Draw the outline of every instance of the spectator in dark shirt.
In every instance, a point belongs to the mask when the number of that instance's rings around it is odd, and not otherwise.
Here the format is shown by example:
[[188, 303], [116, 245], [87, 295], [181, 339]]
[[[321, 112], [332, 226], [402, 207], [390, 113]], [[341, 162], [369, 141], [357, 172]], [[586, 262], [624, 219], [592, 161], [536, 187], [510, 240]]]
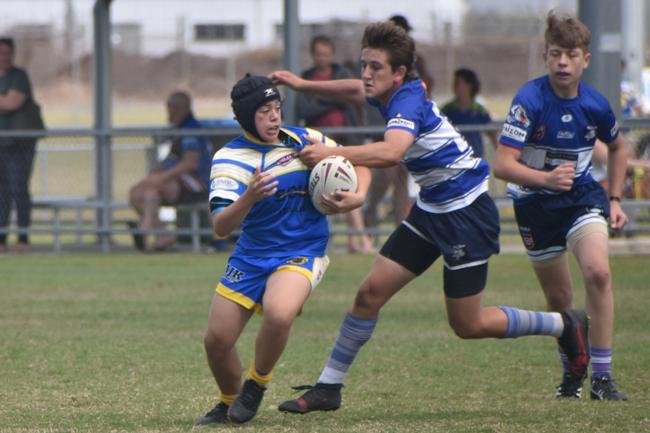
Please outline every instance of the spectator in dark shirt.
[[[185, 203], [207, 201], [211, 163], [211, 147], [207, 138], [202, 136], [181, 136], [174, 139], [168, 156], [149, 175], [132, 187], [129, 193], [130, 202], [140, 216], [139, 224], [131, 224], [131, 228], [144, 230], [161, 229], [162, 224], [158, 216], [159, 208], [163, 205], [172, 206]], [[177, 129], [199, 129], [203, 126], [196, 120], [192, 112], [190, 95], [183, 92], [175, 92], [167, 99], [167, 109], [170, 123]], [[135, 247], [141, 250], [165, 250], [176, 242], [175, 236], [167, 235], [158, 235], [154, 244], [147, 241], [146, 236], [134, 234]]]

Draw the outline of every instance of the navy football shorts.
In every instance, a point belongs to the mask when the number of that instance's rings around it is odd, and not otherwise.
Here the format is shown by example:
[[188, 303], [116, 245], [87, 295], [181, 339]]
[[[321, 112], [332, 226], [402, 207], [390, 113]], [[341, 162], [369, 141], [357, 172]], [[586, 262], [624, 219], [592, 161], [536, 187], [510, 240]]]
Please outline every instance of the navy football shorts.
[[444, 258], [445, 267], [452, 271], [486, 264], [491, 255], [499, 252], [499, 216], [496, 206], [488, 194], [484, 193], [468, 206], [451, 212], [438, 214], [425, 211], [415, 205], [409, 215], [388, 239], [380, 252], [384, 256], [399, 263], [417, 275], [425, 271], [441, 254]]
[[567, 248], [567, 239], [573, 231], [587, 224], [594, 223], [604, 223], [609, 216], [609, 203], [604, 189], [596, 182], [576, 186], [572, 191], [555, 195], [538, 195], [515, 202], [514, 209], [521, 237], [531, 261], [541, 261], [550, 259], [564, 253]]

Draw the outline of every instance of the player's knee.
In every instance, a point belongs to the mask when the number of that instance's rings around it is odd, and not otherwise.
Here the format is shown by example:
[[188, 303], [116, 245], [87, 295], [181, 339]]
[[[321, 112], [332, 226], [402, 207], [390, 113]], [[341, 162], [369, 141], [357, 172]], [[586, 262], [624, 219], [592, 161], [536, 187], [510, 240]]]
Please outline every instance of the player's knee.
[[292, 325], [296, 315], [293, 311], [281, 310], [270, 310], [265, 308], [264, 313], [264, 322], [265, 326], [269, 326], [276, 330], [288, 330]]
[[385, 301], [383, 299], [380, 295], [377, 290], [373, 289], [372, 284], [368, 281], [364, 281], [361, 286], [356, 295], [353, 310], [358, 313], [362, 313], [365, 315], [374, 315], [378, 313]]
[[452, 329], [457, 336], [462, 339], [470, 339], [481, 338], [483, 333], [483, 329], [479, 321], [458, 318], [450, 319], [449, 320], [449, 324]]
[[235, 341], [231, 338], [220, 333], [216, 332], [212, 329], [208, 328], [204, 335], [204, 346], [208, 354], [213, 355], [227, 353], [234, 347]]
[[591, 268], [586, 271], [584, 275], [585, 284], [589, 290], [605, 291], [609, 289], [611, 282], [611, 273], [607, 267], [602, 267], [600, 268]]

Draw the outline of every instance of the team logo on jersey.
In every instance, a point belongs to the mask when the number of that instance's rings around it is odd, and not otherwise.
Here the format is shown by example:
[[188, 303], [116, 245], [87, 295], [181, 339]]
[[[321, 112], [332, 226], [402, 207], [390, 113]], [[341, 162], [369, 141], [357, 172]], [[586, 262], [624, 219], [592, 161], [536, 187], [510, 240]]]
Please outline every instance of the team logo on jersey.
[[556, 138], [559, 139], [573, 139], [575, 135], [575, 133], [571, 131], [559, 131], [557, 134]]
[[523, 106], [518, 104], [514, 104], [510, 109], [509, 113], [507, 117], [507, 122], [512, 123], [517, 123], [521, 125], [525, 128], [528, 128], [530, 125], [530, 121], [528, 117], [527, 113]]
[[299, 266], [303, 265], [308, 262], [309, 259], [306, 257], [294, 257], [286, 261], [287, 264]]
[[545, 125], [539, 125], [535, 130], [532, 137], [534, 141], [541, 141], [544, 137], [546, 132], [546, 128]]
[[571, 122], [573, 120], [573, 116], [570, 114], [566, 114], [561, 117], [561, 121], [565, 123]]
[[585, 134], [584, 139], [587, 141], [589, 141], [595, 138], [597, 133], [597, 127], [592, 125], [587, 125], [586, 130], [587, 128], [587, 133]]
[[224, 279], [232, 283], [235, 283], [240, 282], [245, 275], [245, 272], [242, 271], [229, 264], [227, 264], [226, 269], [224, 273]]
[[234, 190], [238, 189], [238, 183], [233, 179], [224, 177], [220, 177], [212, 180], [211, 185], [211, 190]]
[[505, 123], [503, 127], [502, 134], [504, 136], [512, 139], [521, 143], [525, 142], [526, 136], [526, 130], [509, 124]]
[[466, 256], [466, 245], [464, 244], [460, 244], [456, 245], [452, 245], [452, 257], [456, 260], [458, 260], [465, 256]]
[[[395, 117], [397, 118], [393, 118], [387, 123], [387, 127], [404, 127], [413, 130], [415, 129], [415, 124], [414, 122], [400, 117]], [[398, 116], [400, 116], [399, 113]]]

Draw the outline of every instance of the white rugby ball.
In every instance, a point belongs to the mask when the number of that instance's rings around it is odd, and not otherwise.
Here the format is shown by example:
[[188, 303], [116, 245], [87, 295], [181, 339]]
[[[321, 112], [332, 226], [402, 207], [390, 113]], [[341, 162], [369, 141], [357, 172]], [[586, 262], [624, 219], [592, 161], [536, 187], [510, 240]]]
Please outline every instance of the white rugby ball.
[[309, 191], [314, 207], [320, 212], [324, 214], [328, 213], [323, 207], [320, 202], [320, 198], [322, 194], [329, 194], [339, 190], [356, 192], [357, 188], [357, 176], [353, 165], [345, 158], [341, 156], [330, 156], [322, 160], [314, 166], [311, 172], [309, 182]]

